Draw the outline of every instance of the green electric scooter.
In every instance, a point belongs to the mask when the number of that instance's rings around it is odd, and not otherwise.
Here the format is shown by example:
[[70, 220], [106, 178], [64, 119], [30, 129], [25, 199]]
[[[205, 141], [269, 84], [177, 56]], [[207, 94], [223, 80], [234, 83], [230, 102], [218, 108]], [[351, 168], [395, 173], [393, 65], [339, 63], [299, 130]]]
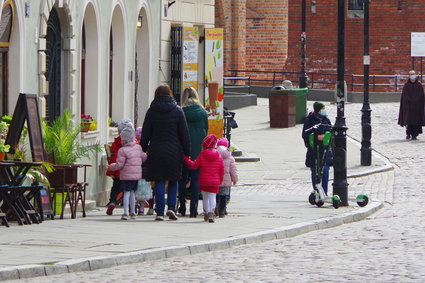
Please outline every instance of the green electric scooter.
[[[322, 142], [324, 146], [324, 151], [322, 157], [320, 157], [320, 146], [318, 140], [318, 135], [312, 132], [309, 136], [309, 146], [316, 149], [316, 160], [315, 164], [316, 168], [316, 183], [314, 189], [309, 196], [309, 203], [313, 205], [317, 205], [319, 207], [323, 206], [325, 202], [330, 202], [336, 210], [338, 208], [341, 206], [341, 200], [338, 195], [334, 195], [331, 197], [327, 196], [322, 187], [321, 181], [326, 163], [327, 157], [329, 153], [330, 148], [332, 144], [333, 137], [333, 133], [330, 131], [326, 131]], [[354, 199], [348, 199], [351, 200], [356, 201], [359, 206], [363, 207], [367, 205], [369, 200], [368, 196], [364, 194], [360, 194]]]
[[338, 195], [334, 195], [330, 197], [326, 195], [321, 183], [322, 177], [324, 172], [324, 168], [326, 164], [326, 162], [330, 149], [332, 141], [333, 135], [331, 131], [326, 131], [322, 142], [324, 147], [324, 150], [322, 156], [320, 156], [320, 145], [318, 139], [318, 135], [315, 133], [311, 133], [309, 136], [309, 146], [314, 149], [316, 154], [315, 165], [316, 169], [315, 173], [315, 184], [314, 189], [309, 196], [309, 200], [310, 204], [315, 205], [319, 207], [323, 206], [325, 202], [330, 202], [335, 209], [339, 208], [341, 204], [341, 200]]

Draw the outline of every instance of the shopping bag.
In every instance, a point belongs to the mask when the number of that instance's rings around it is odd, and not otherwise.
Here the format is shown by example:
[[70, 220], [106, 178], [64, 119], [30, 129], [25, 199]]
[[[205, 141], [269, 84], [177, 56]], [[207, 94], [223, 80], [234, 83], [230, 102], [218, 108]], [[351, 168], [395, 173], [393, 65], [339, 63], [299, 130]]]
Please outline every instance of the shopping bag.
[[135, 196], [138, 201], [143, 201], [148, 200], [152, 198], [152, 192], [150, 184], [150, 182], [148, 182], [144, 179], [139, 179], [137, 189], [135, 193]]

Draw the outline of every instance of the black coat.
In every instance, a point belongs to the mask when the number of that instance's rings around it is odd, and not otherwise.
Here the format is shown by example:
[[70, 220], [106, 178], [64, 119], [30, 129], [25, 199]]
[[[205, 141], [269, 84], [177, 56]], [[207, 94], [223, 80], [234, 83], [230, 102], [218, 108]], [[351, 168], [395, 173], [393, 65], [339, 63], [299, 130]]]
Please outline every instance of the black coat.
[[148, 159], [146, 163], [147, 171], [147, 180], [154, 181], [178, 181], [181, 177], [182, 165], [183, 156], [190, 156], [190, 142], [188, 128], [183, 111], [173, 98], [169, 96], [159, 96], [153, 100], [146, 114], [143, 126], [141, 144], [142, 148], [148, 155]]
[[[332, 124], [328, 118], [316, 113], [311, 112], [306, 119], [303, 127], [302, 136], [304, 143], [307, 148], [306, 158], [305, 165], [308, 167], [314, 167], [317, 154], [316, 152], [316, 148], [311, 148], [309, 145], [309, 135], [312, 133], [319, 135], [323, 134], [327, 131], [329, 131]], [[326, 165], [332, 165], [333, 158], [333, 154], [330, 148], [326, 161]], [[319, 146], [320, 159], [322, 158], [324, 151], [324, 146], [322, 142], [318, 140]], [[322, 124], [316, 128], [312, 127], [318, 124]]]
[[424, 94], [424, 90], [421, 84], [418, 80], [412, 83], [409, 79], [404, 85], [401, 97], [398, 122], [400, 126], [411, 125], [424, 126], [424, 101], [425, 99]]

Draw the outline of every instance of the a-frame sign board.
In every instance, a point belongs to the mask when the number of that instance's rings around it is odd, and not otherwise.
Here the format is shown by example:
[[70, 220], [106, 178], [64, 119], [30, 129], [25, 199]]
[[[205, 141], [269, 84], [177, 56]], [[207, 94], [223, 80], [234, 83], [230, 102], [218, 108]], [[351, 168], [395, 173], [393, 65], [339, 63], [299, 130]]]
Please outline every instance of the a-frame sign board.
[[46, 160], [42, 135], [42, 131], [38, 106], [38, 100], [36, 94], [28, 94], [20, 93], [13, 115], [5, 143], [11, 146], [11, 152], [13, 153], [19, 142], [19, 140], [26, 120], [27, 122], [29, 138], [33, 162], [40, 162]]

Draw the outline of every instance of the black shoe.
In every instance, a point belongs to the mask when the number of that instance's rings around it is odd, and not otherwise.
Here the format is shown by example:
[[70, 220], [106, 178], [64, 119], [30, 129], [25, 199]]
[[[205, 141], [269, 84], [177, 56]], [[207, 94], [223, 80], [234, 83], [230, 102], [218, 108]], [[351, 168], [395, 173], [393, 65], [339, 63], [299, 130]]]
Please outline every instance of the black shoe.
[[406, 140], [408, 140], [412, 137], [409, 135], [410, 134], [406, 135]]
[[412, 140], [417, 140], [417, 137], [416, 136], [412, 136]]
[[197, 212], [191, 212], [190, 214], [190, 218], [196, 218], [198, 214]]
[[186, 210], [181, 207], [178, 209], [178, 211], [181, 215], [182, 216], [184, 217], [186, 214]]

